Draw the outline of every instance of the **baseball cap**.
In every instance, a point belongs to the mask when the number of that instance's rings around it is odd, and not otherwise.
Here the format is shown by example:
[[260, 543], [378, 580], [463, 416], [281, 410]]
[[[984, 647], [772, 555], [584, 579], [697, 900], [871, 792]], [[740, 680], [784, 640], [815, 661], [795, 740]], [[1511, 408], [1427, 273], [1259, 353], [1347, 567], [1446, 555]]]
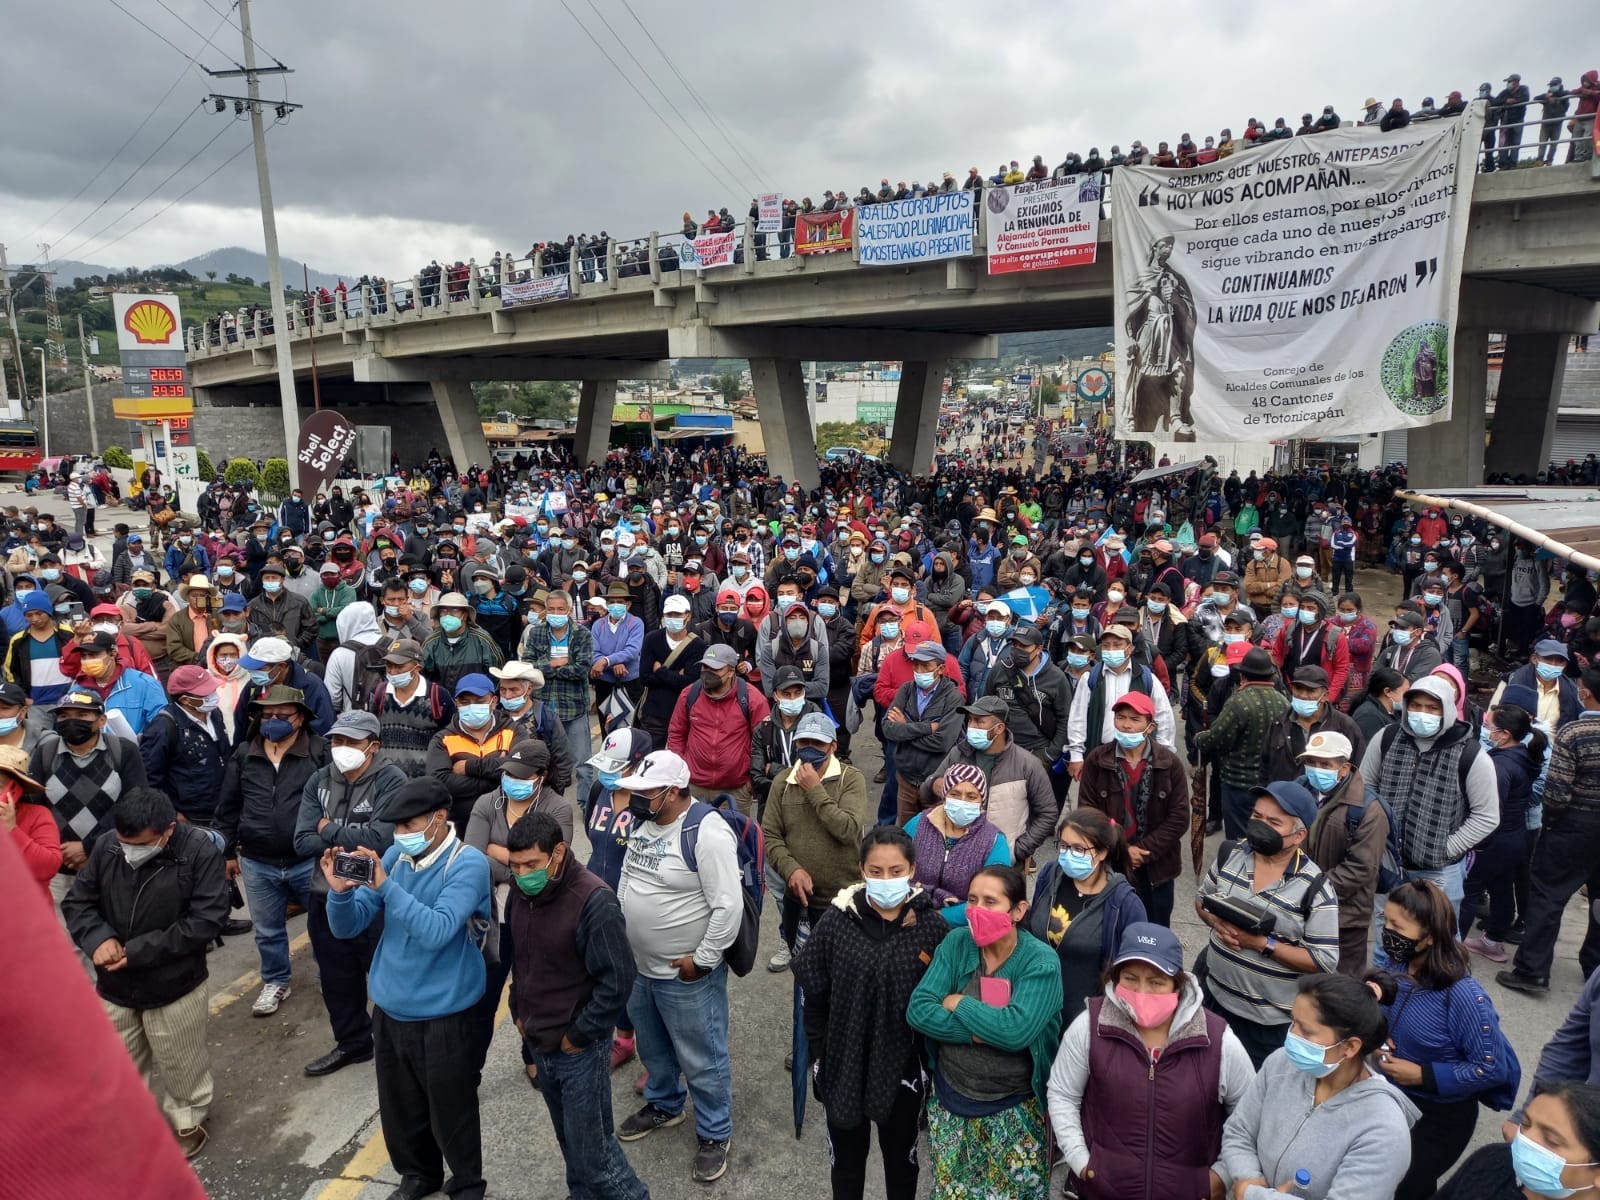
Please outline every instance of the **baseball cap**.
[[[167, 690], [170, 695], [186, 694], [202, 697], [216, 692], [219, 686], [214, 676], [204, 668], [193, 664], [177, 667], [170, 675], [167, 684]], [[0, 702], [5, 700], [4, 694], [0, 692]]]
[[1273, 798], [1284, 811], [1294, 817], [1309, 829], [1316, 819], [1317, 806], [1311, 794], [1303, 785], [1290, 781], [1281, 781], [1251, 789], [1252, 798], [1265, 794]]
[[1307, 742], [1305, 750], [1297, 757], [1302, 759], [1309, 757], [1350, 759], [1353, 754], [1353, 746], [1347, 736], [1332, 730], [1319, 730], [1311, 735]]
[[1007, 717], [1009, 710], [1005, 701], [996, 696], [985, 696], [970, 704], [963, 706], [960, 711], [967, 715], [974, 716], [988, 716]]
[[1010, 632], [1009, 639], [1012, 643], [1019, 643], [1029, 646], [1038, 646], [1043, 644], [1043, 636], [1041, 631], [1031, 623], [1024, 623], [1019, 625]]
[[419, 662], [422, 657], [422, 648], [419, 642], [412, 639], [397, 639], [389, 645], [384, 657], [386, 663], [397, 665], [413, 662]]
[[785, 688], [804, 684], [804, 677], [798, 668], [791, 665], [785, 665], [777, 669], [773, 682], [773, 691], [776, 692]]
[[984, 611], [986, 615], [1000, 615], [1009, 618], [1011, 615], [1011, 610], [1009, 606], [1002, 601], [997, 599], [989, 602]]
[[1129, 691], [1113, 703], [1113, 711], [1120, 708], [1128, 708], [1141, 715], [1153, 718], [1155, 713], [1153, 701], [1150, 696], [1134, 691]]
[[221, 606], [221, 612], [225, 613], [246, 611], [247, 603], [243, 595], [237, 592], [230, 592], [225, 594]]
[[279, 638], [268, 637], [259, 639], [250, 646], [246, 654], [240, 657], [240, 665], [248, 671], [288, 661], [293, 654], [288, 642]]
[[1169, 976], [1176, 976], [1183, 968], [1183, 949], [1177, 935], [1167, 928], [1150, 922], [1136, 922], [1125, 926], [1112, 967], [1133, 961], [1145, 962]]
[[837, 740], [837, 726], [827, 715], [819, 711], [803, 715], [797, 726], [795, 740], [808, 740], [831, 743]]
[[515, 742], [502, 762], [502, 773], [516, 779], [528, 779], [548, 769], [551, 757], [548, 746], [539, 738], [526, 738]]
[[702, 659], [702, 664], [716, 670], [721, 670], [731, 668], [737, 665], [738, 656], [732, 647], [725, 644], [716, 644], [707, 649]]
[[942, 643], [931, 641], [920, 642], [914, 648], [907, 652], [907, 657], [913, 661], [930, 662], [945, 662], [946, 652]]
[[587, 764], [602, 772], [619, 772], [631, 763], [637, 763], [653, 750], [653, 740], [650, 734], [642, 728], [619, 728], [607, 735], [599, 752], [588, 759]]
[[673, 595], [666, 599], [663, 606], [663, 614], [686, 613], [691, 612], [691, 606], [687, 597], [682, 595]]
[[1303, 687], [1314, 688], [1325, 688], [1329, 686], [1329, 678], [1327, 673], [1323, 668], [1313, 665], [1301, 666], [1294, 673], [1290, 682]]
[[1547, 657], [1559, 657], [1565, 660], [1571, 656], [1567, 646], [1560, 641], [1553, 639], [1543, 639], [1536, 643], [1533, 651], [1535, 655]]
[[80, 644], [80, 652], [87, 651], [115, 655], [117, 648], [117, 635], [103, 632], [97, 632]]
[[73, 709], [100, 712], [104, 711], [104, 703], [101, 697], [94, 692], [86, 689], [71, 689], [57, 702], [56, 707], [58, 712], [62, 709]]
[[380, 737], [381, 727], [377, 716], [363, 710], [351, 710], [340, 715], [329, 730], [329, 736], [341, 736], [350, 738], [373, 739]]
[[667, 787], [686, 788], [690, 785], [690, 772], [687, 763], [677, 754], [668, 750], [655, 750], [640, 760], [639, 767], [629, 781], [630, 789], [637, 791], [651, 791]]
[[1239, 667], [1244, 657], [1254, 648], [1249, 641], [1228, 644], [1225, 648], [1224, 653], [1225, 660], [1230, 667]]
[[480, 696], [489, 696], [497, 694], [497, 689], [494, 683], [486, 674], [474, 672], [464, 676], [457, 682], [454, 693], [458, 698], [465, 694]]

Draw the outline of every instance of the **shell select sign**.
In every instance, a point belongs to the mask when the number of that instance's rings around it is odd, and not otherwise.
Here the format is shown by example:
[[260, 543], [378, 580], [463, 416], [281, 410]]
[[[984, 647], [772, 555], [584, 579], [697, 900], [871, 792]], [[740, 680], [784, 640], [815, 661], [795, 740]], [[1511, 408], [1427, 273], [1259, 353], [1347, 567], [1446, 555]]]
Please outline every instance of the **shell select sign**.
[[182, 350], [184, 345], [178, 297], [170, 294], [144, 295], [116, 293], [112, 297], [117, 327], [119, 349], [125, 350]]

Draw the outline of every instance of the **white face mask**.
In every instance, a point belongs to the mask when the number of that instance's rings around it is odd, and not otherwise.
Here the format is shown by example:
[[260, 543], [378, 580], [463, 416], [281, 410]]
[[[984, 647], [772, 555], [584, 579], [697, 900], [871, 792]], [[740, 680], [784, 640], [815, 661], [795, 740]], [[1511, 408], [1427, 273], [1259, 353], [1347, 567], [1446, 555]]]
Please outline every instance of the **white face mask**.
[[356, 770], [363, 765], [366, 759], [366, 751], [359, 748], [347, 746], [334, 746], [329, 753], [334, 765], [339, 771], [347, 773]]

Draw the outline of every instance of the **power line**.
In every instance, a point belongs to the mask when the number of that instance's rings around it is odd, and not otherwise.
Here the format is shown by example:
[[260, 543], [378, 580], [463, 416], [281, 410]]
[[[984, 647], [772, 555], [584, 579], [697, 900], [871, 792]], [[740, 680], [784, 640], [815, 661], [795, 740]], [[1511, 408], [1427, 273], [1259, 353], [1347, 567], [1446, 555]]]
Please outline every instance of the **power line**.
[[154, 0], [157, 4], [197, 36], [203, 39], [204, 45], [227, 57], [226, 53], [217, 48], [212, 42], [212, 38], [220, 29], [220, 25], [210, 38], [204, 35], [179, 13], [163, 0]]
[[[694, 136], [729, 177], [737, 179], [737, 173], [722, 159], [701, 134], [695, 124], [688, 120], [644, 65], [619, 35], [593, 0], [585, 0], [612, 37], [649, 82], [678, 119]], [[750, 189], [752, 196], [761, 189]], [[746, 180], [737, 181], [749, 184]]]
[[[237, 32], [242, 32], [238, 24], [232, 20], [231, 11], [225, 11], [219, 8], [209, 0], [202, 0], [206, 7], [223, 18], [226, 23]], [[262, 54], [281, 66], [281, 60], [267, 50], [252, 34], [250, 41]], [[232, 7], [237, 8], [237, 0], [234, 0]]]
[[722, 189], [731, 189], [735, 194], [742, 189], [717, 174], [672, 125], [633, 81], [590, 30], [581, 21], [566, 0], [560, 0], [562, 7], [596, 47], [618, 75], [692, 157]]
[[112, 5], [121, 11], [136, 23], [184, 57], [189, 58], [188, 54], [171, 40], [152, 27], [117, 0], [108, 0]]
[[[120, 146], [76, 193], [40, 222], [35, 227], [23, 240], [25, 244], [31, 242], [34, 235], [45, 228], [58, 216], [78, 200], [114, 163], [143, 130], [186, 77], [188, 70], [196, 64], [199, 56], [198, 51], [180, 72], [172, 84]], [[222, 27], [220, 23], [213, 32], [213, 38]]]
[[728, 142], [736, 154], [756, 178], [770, 180], [770, 176], [751, 162], [738, 141], [715, 114], [708, 107], [698, 93], [681, 72], [653, 34], [644, 24], [631, 5], [628, 0], [620, 0], [623, 7], [638, 26], [689, 95]]

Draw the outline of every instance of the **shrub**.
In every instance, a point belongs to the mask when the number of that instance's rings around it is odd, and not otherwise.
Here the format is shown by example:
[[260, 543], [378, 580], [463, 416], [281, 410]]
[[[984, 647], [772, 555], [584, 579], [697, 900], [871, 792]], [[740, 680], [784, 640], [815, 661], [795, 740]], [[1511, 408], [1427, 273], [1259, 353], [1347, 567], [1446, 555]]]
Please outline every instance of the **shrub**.
[[259, 489], [261, 482], [260, 473], [254, 463], [247, 459], [235, 458], [226, 463], [223, 475], [225, 483], [231, 488], [242, 486], [252, 489]]
[[260, 478], [260, 489], [264, 497], [280, 501], [289, 495], [291, 488], [287, 461], [282, 458], [270, 458], [265, 461]]
[[106, 447], [101, 457], [108, 468], [131, 470], [134, 464], [130, 454], [126, 449], [118, 445], [111, 445]]
[[201, 480], [208, 484], [214, 481], [217, 477], [214, 465], [208, 454], [204, 450], [196, 448], [196, 452], [198, 472]]

